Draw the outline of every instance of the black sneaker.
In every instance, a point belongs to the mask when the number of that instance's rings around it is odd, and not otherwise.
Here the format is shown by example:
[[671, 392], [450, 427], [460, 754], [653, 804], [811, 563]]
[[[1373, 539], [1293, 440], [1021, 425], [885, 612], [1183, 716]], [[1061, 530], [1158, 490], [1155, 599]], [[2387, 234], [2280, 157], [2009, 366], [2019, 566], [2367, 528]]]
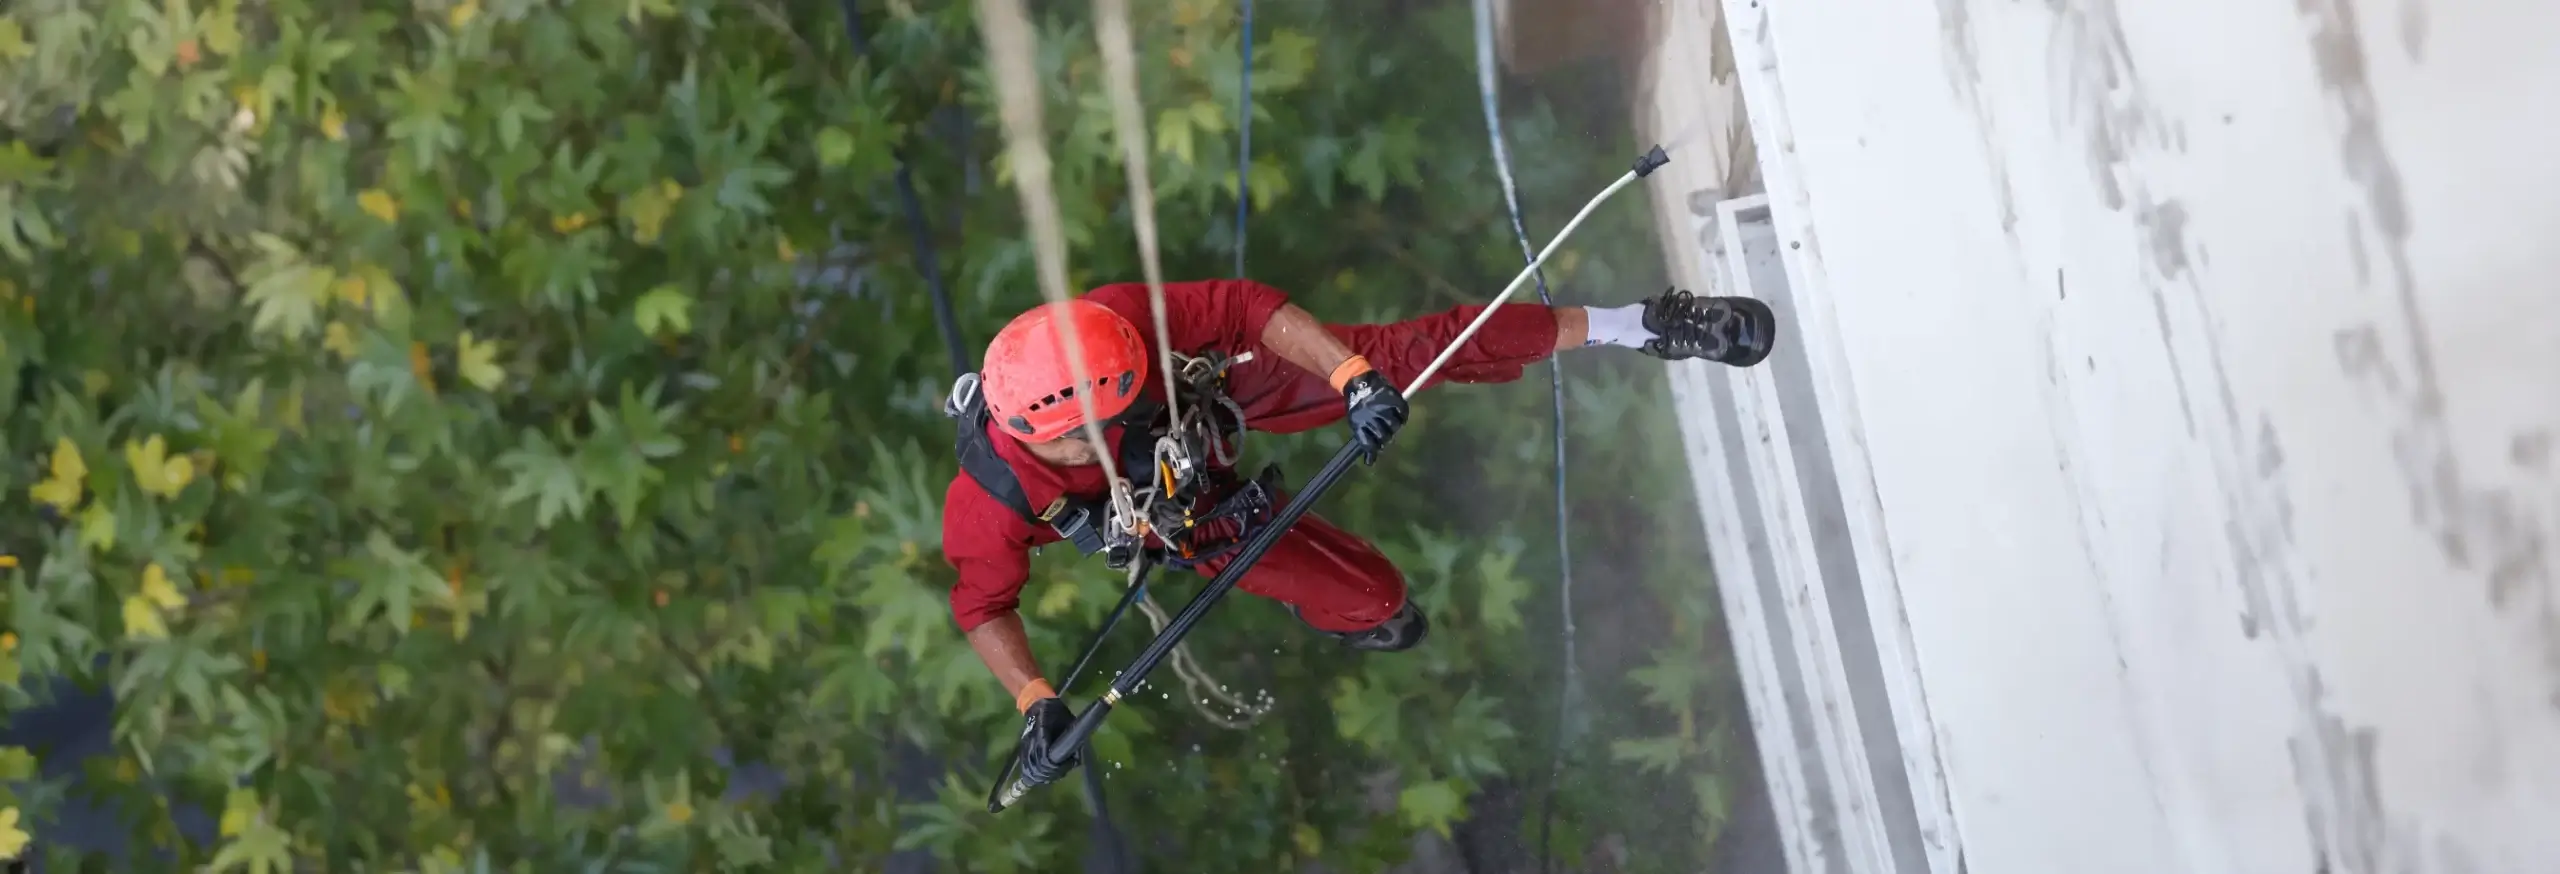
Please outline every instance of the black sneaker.
[[1748, 297], [1701, 297], [1684, 290], [1671, 289], [1643, 303], [1642, 325], [1657, 336], [1643, 344], [1640, 351], [1667, 360], [1702, 358], [1737, 367], [1750, 367], [1763, 361], [1773, 348], [1776, 329], [1775, 315], [1764, 302]]
[[[1351, 649], [1378, 652], [1396, 652], [1409, 649], [1421, 643], [1430, 629], [1427, 617], [1409, 598], [1398, 611], [1385, 621], [1368, 629], [1352, 632], [1317, 631], [1338, 640]], [[1290, 611], [1305, 621], [1293, 604]]]

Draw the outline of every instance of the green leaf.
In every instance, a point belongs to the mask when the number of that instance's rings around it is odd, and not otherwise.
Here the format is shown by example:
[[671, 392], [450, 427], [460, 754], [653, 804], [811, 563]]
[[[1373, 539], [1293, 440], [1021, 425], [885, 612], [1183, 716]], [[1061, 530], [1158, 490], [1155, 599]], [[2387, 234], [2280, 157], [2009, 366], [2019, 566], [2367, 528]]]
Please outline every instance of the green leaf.
[[1398, 795], [1398, 809], [1406, 823], [1412, 827], [1428, 829], [1447, 838], [1452, 825], [1465, 817], [1465, 795], [1455, 781], [1439, 780], [1421, 782], [1405, 787]]
[[222, 846], [211, 862], [212, 874], [243, 870], [251, 874], [282, 874], [291, 870], [290, 836], [261, 815], [246, 824], [237, 837]]
[[1671, 774], [1681, 766], [1685, 752], [1685, 745], [1682, 739], [1676, 736], [1614, 741], [1611, 745], [1611, 754], [1616, 760], [1635, 764], [1648, 773]]
[[820, 129], [816, 145], [821, 166], [831, 169], [841, 167], [851, 160], [856, 150], [855, 138], [841, 127], [830, 126]]
[[1674, 653], [1659, 654], [1652, 664], [1632, 670], [1628, 675], [1629, 680], [1644, 688], [1644, 701], [1668, 711], [1681, 712], [1689, 710], [1705, 674], [1701, 661]]
[[255, 309], [252, 328], [259, 333], [291, 340], [305, 337], [315, 326], [320, 308], [327, 299], [336, 277], [333, 271], [301, 262], [299, 255], [279, 239], [263, 236], [258, 242], [268, 257], [252, 275], [245, 300]]
[[632, 319], [642, 332], [654, 336], [664, 331], [671, 331], [679, 336], [691, 331], [690, 308], [693, 300], [681, 289], [673, 285], [662, 285], [641, 296], [634, 306]]
[[359, 626], [379, 610], [394, 633], [403, 636], [408, 632], [418, 601], [432, 599], [444, 591], [444, 581], [415, 554], [402, 549], [384, 532], [377, 529], [365, 540], [366, 559], [355, 581], [356, 591], [348, 602], [341, 620], [347, 627]]
[[1377, 751], [1385, 751], [1398, 735], [1401, 703], [1392, 690], [1368, 684], [1355, 677], [1344, 677], [1338, 683], [1330, 702], [1340, 736]]
[[1531, 591], [1531, 584], [1517, 573], [1518, 552], [1506, 551], [1487, 551], [1479, 557], [1476, 581], [1479, 591], [1481, 615], [1488, 631], [1516, 631], [1524, 626], [1519, 606]]
[[1169, 109], [1160, 113], [1153, 137], [1158, 153], [1173, 155], [1185, 166], [1196, 165], [1196, 160], [1192, 118], [1185, 110]]
[[501, 505], [512, 506], [531, 500], [537, 501], [535, 525], [546, 529], [563, 514], [582, 519], [589, 493], [575, 466], [538, 433], [527, 429], [518, 448], [497, 457], [496, 464], [515, 475], [498, 499]]

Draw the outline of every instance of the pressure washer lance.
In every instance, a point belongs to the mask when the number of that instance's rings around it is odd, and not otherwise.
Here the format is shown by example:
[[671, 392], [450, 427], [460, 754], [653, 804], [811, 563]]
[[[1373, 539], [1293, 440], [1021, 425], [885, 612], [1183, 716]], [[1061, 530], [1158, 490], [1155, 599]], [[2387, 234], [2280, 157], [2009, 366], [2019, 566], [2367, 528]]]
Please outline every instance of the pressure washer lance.
[[[1082, 750], [1117, 703], [1135, 693], [1146, 677], [1239, 580], [1311, 506], [1343, 478], [1359, 457], [1355, 445], [1346, 444], [1247, 542], [1223, 570], [1187, 604], [1109, 686], [1099, 700], [1085, 710], [1051, 748], [1070, 751]], [[1600, 205], [1631, 184], [1670, 162], [1664, 148], [1657, 144], [1634, 162], [1632, 169], [1591, 199], [1511, 282], [1415, 380], [1407, 395], [1417, 392], [1557, 250]], [[989, 813], [997, 813], [1017, 803], [1035, 784], [1019, 776], [1008, 785], [1000, 780], [989, 800]], [[1020, 746], [1006, 771], [1019, 773]]]

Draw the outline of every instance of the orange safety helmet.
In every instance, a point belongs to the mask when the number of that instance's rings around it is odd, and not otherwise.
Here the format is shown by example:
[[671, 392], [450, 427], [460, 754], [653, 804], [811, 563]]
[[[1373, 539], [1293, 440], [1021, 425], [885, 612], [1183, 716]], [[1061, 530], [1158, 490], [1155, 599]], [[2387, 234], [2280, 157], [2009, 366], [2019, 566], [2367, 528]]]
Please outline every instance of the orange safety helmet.
[[1100, 389], [1086, 392], [1098, 416], [1107, 419], [1127, 410], [1136, 399], [1149, 372], [1146, 343], [1134, 325], [1104, 305], [1077, 298], [1064, 304], [1043, 304], [1015, 318], [988, 343], [982, 380], [987, 405], [1004, 431], [1026, 442], [1047, 442], [1084, 425], [1082, 407], [1077, 398], [1076, 372], [1058, 335], [1059, 326], [1076, 333], [1088, 386], [1098, 381]]

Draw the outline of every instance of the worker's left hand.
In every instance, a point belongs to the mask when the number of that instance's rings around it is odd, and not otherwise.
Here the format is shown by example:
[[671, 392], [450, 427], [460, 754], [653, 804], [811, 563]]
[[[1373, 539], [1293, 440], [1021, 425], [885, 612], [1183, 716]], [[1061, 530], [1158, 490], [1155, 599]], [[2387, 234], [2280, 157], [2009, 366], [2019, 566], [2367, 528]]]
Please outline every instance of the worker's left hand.
[[1020, 771], [1022, 779], [1034, 786], [1056, 781], [1080, 762], [1080, 750], [1059, 748], [1061, 737], [1075, 720], [1075, 715], [1060, 697], [1049, 697], [1034, 703], [1025, 713], [1025, 720], [1021, 738]]
[[1373, 464], [1380, 450], [1387, 445], [1409, 418], [1409, 404], [1401, 391], [1374, 369], [1349, 380], [1343, 387], [1347, 406], [1347, 421], [1353, 432], [1353, 441], [1365, 464]]

